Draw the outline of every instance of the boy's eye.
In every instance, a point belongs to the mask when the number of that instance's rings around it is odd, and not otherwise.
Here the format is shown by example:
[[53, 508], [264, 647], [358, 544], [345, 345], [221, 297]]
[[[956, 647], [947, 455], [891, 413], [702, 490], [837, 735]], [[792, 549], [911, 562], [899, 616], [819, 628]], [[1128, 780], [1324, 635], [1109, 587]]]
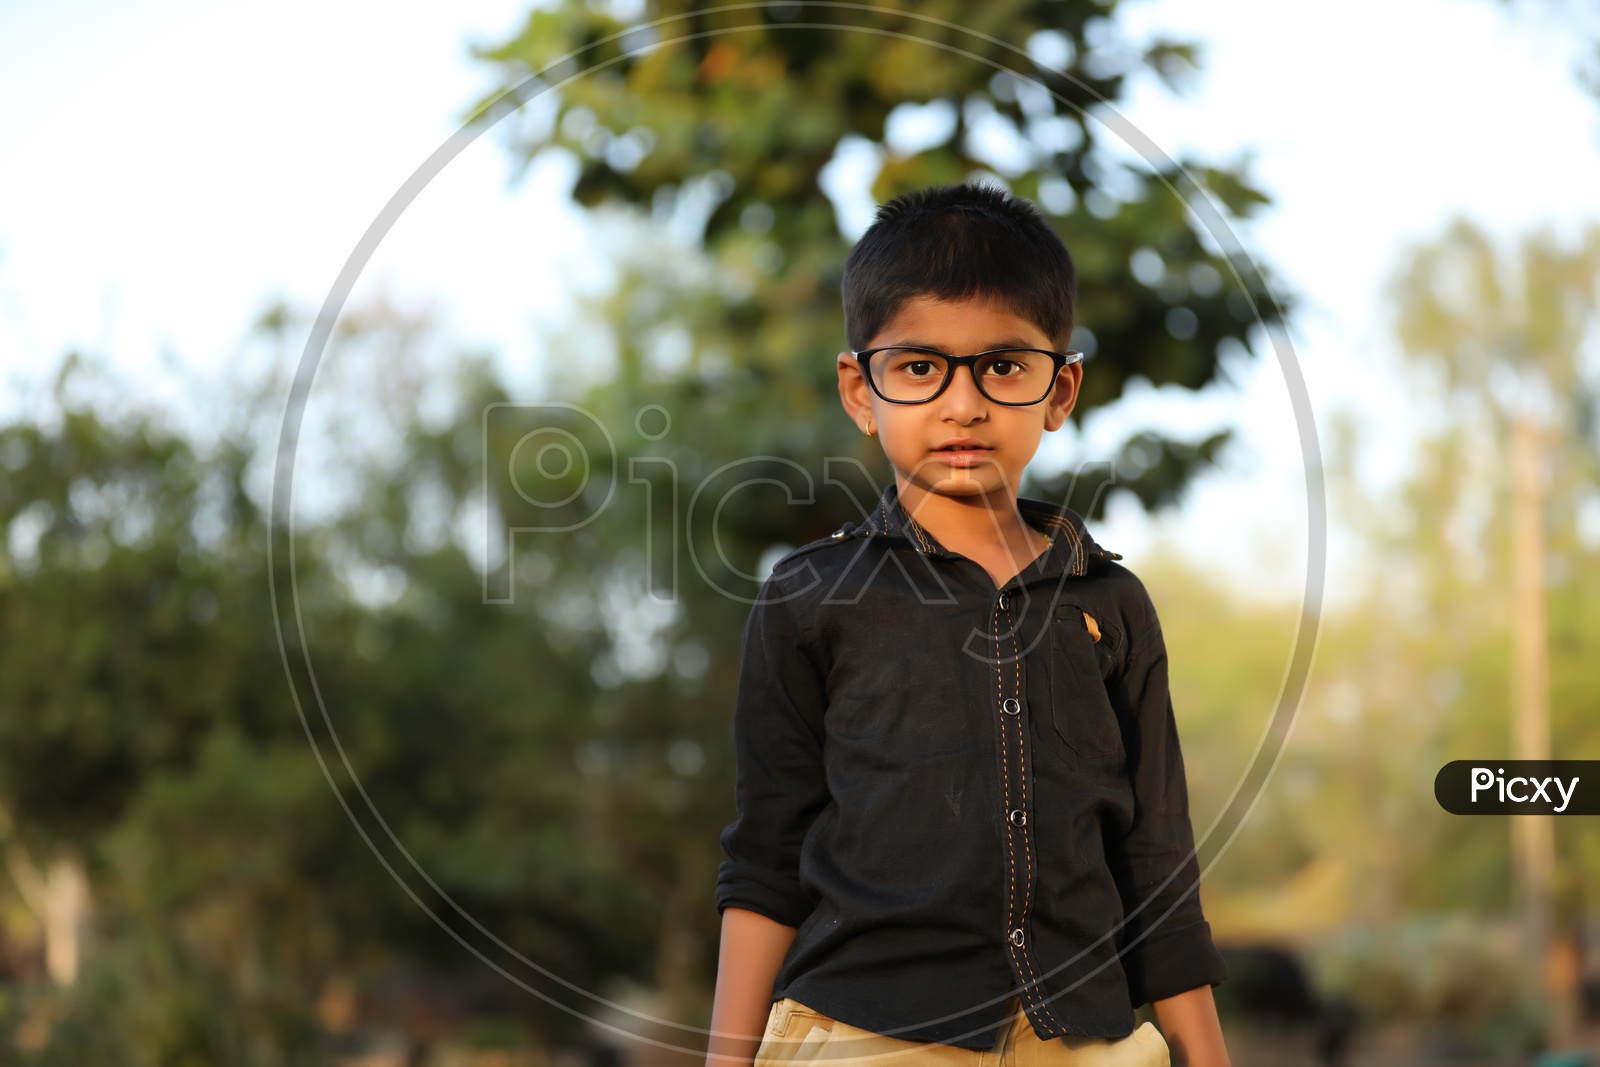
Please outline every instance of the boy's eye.
[[938, 377], [944, 373], [943, 361], [918, 352], [901, 350], [894, 352], [884, 353], [887, 357], [885, 369], [897, 375], [914, 378]]

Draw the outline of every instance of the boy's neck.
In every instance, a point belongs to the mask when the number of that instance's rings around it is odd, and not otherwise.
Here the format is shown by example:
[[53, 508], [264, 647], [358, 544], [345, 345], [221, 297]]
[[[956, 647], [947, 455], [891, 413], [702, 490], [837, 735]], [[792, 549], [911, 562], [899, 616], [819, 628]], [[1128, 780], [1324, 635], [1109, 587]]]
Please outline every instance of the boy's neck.
[[1007, 485], [990, 494], [954, 497], [928, 491], [912, 484], [904, 476], [896, 473], [897, 490], [903, 510], [948, 549], [974, 558], [1002, 553], [1017, 555], [1020, 563], [1033, 560], [1047, 542], [1046, 536], [1028, 524], [1017, 507], [1015, 490]]

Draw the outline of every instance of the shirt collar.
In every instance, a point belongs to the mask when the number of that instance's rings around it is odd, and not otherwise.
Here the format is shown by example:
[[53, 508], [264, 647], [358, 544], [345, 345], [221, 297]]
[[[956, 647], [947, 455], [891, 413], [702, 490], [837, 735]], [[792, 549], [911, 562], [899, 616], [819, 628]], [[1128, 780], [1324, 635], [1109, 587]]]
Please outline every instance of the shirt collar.
[[[1067, 507], [1025, 497], [1017, 497], [1017, 507], [1025, 521], [1051, 538], [1050, 548], [1030, 566], [1040, 569], [1032, 577], [1041, 577], [1059, 572], [1075, 576], [1085, 575], [1090, 556], [1119, 560], [1121, 555], [1104, 549], [1093, 540], [1079, 515]], [[897, 484], [892, 482], [882, 491], [878, 505], [855, 531], [861, 536], [885, 536], [905, 540], [923, 555], [949, 557], [956, 555], [944, 548], [933, 535], [907, 512], [899, 500]]]

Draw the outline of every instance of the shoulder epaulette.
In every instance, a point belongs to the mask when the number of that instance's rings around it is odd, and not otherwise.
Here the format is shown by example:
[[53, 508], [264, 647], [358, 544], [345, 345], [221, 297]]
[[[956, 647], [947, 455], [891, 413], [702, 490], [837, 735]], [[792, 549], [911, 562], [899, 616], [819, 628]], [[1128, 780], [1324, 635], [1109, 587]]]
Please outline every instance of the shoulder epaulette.
[[773, 569], [775, 571], [789, 561], [814, 551], [841, 543], [858, 531], [854, 522], [846, 522], [841, 528], [828, 535], [814, 540], [797, 547], [788, 552], [775, 563]]

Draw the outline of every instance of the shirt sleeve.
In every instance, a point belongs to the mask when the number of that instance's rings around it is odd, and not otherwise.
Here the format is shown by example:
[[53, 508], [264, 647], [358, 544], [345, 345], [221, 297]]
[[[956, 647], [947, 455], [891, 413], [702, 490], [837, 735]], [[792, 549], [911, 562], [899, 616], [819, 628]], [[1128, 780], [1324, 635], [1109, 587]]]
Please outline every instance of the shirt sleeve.
[[1187, 784], [1168, 682], [1168, 662], [1161, 627], [1147, 592], [1136, 580], [1143, 618], [1134, 621], [1120, 697], [1131, 720], [1128, 768], [1135, 795], [1135, 818], [1126, 835], [1108, 846], [1108, 858], [1119, 887], [1127, 920], [1120, 939], [1123, 965], [1134, 1007], [1205, 985], [1217, 986], [1229, 976], [1226, 964], [1214, 944], [1199, 898], [1199, 873], [1189, 812]]
[[823, 714], [826, 703], [824, 677], [801, 632], [785, 582], [774, 573], [763, 585], [745, 626], [733, 722], [736, 761], [736, 820], [725, 829], [720, 840], [726, 858], [720, 865], [716, 891], [718, 913], [731, 906], [756, 912], [785, 925], [799, 927], [811, 913], [815, 903], [802, 888], [799, 875], [800, 851], [809, 827], [830, 799], [823, 763]]

